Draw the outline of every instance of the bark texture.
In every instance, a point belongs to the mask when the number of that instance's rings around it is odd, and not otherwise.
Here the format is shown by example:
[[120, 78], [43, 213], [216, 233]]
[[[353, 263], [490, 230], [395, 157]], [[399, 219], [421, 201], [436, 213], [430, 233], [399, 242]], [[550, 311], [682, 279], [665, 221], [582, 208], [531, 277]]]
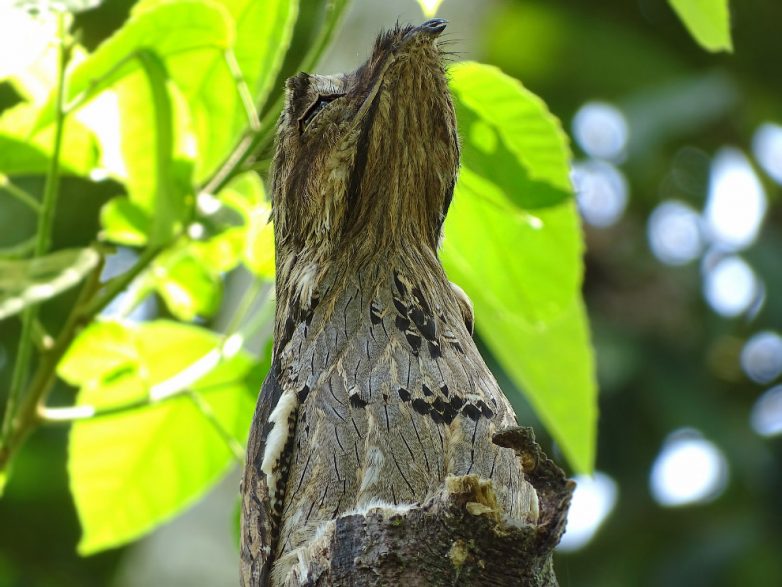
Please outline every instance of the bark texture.
[[552, 551], [561, 536], [574, 485], [553, 462], [547, 459], [535, 442], [530, 428], [515, 428], [495, 435], [496, 442], [516, 451], [528, 468], [528, 477], [539, 492], [541, 515], [536, 525], [520, 526], [501, 514], [491, 481], [472, 475], [447, 478], [440, 493], [418, 506], [414, 506], [403, 512], [381, 507], [344, 515], [335, 520], [312, 546], [309, 563], [301, 583], [320, 586], [409, 585], [503, 585], [545, 587], [558, 585], [552, 563]]

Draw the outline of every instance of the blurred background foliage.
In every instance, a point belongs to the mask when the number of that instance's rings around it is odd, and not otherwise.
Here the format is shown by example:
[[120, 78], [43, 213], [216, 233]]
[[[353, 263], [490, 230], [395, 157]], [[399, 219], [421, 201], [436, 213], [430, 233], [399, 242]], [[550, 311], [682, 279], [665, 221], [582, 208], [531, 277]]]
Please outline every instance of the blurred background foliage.
[[[599, 428], [595, 475], [582, 477], [556, 564], [562, 585], [782, 585], [782, 443], [782, 296], [780, 186], [782, 179], [782, 79], [774, 56], [782, 55], [782, 38], [774, 30], [782, 18], [782, 4], [747, 0], [731, 5], [733, 53], [709, 53], [698, 46], [665, 0], [585, 2], [574, 0], [446, 0], [438, 14], [449, 19], [448, 37], [458, 57], [495, 65], [543, 99], [572, 137], [574, 182], [587, 240], [585, 295], [598, 362]], [[119, 331], [101, 325], [83, 348], [72, 348], [57, 371], [65, 381], [82, 389], [82, 401], [95, 405], [81, 359], [123, 365], [122, 377], [109, 373], [115, 399], [132, 406], [139, 398], [134, 378], [145, 357], [160, 357], [161, 372], [141, 374], [161, 398], [191, 385], [241, 398], [234, 404], [199, 405], [189, 396], [161, 404], [155, 415], [158, 435], [139, 437], [152, 456], [159, 444], [184, 443], [204, 455], [198, 467], [182, 467], [181, 478], [216, 479], [233, 467], [234, 471], [192, 509], [135, 543], [82, 558], [77, 554], [96, 550], [82, 534], [71, 494], [74, 477], [89, 479], [90, 467], [71, 471], [71, 488], [65, 467], [67, 443], [80, 443], [115, 459], [100, 430], [52, 426], [39, 428], [20, 453], [0, 504], [0, 586], [236, 585], [235, 514], [237, 482], [233, 447], [221, 437], [241, 437], [268, 357], [268, 286], [249, 275], [270, 276], [270, 259], [254, 253], [269, 250], [263, 185], [247, 175], [221, 193], [222, 212], [195, 237], [213, 246], [170, 248], [120, 305], [105, 311], [136, 318], [160, 316], [191, 320], [243, 338], [244, 350], [230, 336], [210, 340], [201, 328], [161, 324]], [[413, 0], [353, 2], [318, 72], [347, 71], [363, 60], [377, 31], [395, 21], [418, 22], [422, 13]], [[97, 211], [123, 191], [117, 182], [64, 176], [52, 235], [55, 249], [85, 247], [102, 227]], [[134, 1], [114, 0], [77, 14], [74, 25], [82, 44], [91, 51], [126, 22]], [[281, 72], [295, 71], [317, 40], [322, 3], [303, 1]], [[35, 231], [36, 219], [23, 201], [0, 192], [0, 248], [25, 242]], [[137, 246], [150, 233], [142, 199], [135, 208], [117, 204], [116, 240]], [[171, 387], [169, 377], [214, 347], [230, 357], [228, 367]], [[479, 343], [524, 423], [536, 423], [536, 412], [514, 391], [517, 378], [493, 358], [491, 341], [482, 334]], [[19, 334], [19, 320], [0, 321], [0, 390], [8, 387]], [[44, 328], [61, 324], [79, 289], [71, 288], [42, 307], [40, 319]], [[130, 472], [156, 495], [156, 466], [170, 471], [178, 463], [151, 460]], [[105, 280], [138, 262], [129, 248], [120, 248], [103, 269]], [[64, 166], [92, 169], [88, 135], [79, 148], [63, 152]], [[249, 250], [229, 231], [214, 244], [207, 236], [230, 222], [255, 232]], [[190, 400], [197, 418], [170, 421], [166, 407]], [[13, 184], [34, 195], [45, 191], [43, 177], [33, 172]], [[0, 83], [0, 111], [12, 108], [21, 98], [12, 84]], [[183, 497], [168, 485], [151, 507], [159, 514]], [[141, 429], [129, 413], [110, 432], [132, 438]], [[73, 402], [73, 387], [57, 386], [48, 403], [67, 407]], [[535, 425], [548, 452], [564, 464], [565, 456], [539, 422]], [[567, 357], [548, 367], [553, 375], [567, 381]], [[253, 321], [232, 324], [233, 309], [245, 305]], [[269, 106], [279, 98], [280, 80], [268, 81]], [[83, 516], [93, 498], [77, 491], [76, 499]], [[125, 99], [132, 101], [141, 81], [130, 78]], [[189, 148], [187, 144], [172, 146], [172, 163]], [[203, 173], [171, 165], [173, 185], [179, 173]], [[181, 341], [176, 354], [166, 351], [166, 339]], [[95, 270], [94, 261], [79, 258], [85, 274]], [[24, 55], [1, 56], [2, 63], [24, 61]], [[152, 141], [157, 128], [137, 130]], [[119, 494], [128, 480], [112, 479]], [[241, 262], [245, 268], [220, 276]], [[0, 158], [12, 152], [0, 143]], [[237, 385], [248, 394], [230, 395]], [[97, 520], [111, 512], [92, 511]], [[47, 162], [31, 160], [37, 171]]]

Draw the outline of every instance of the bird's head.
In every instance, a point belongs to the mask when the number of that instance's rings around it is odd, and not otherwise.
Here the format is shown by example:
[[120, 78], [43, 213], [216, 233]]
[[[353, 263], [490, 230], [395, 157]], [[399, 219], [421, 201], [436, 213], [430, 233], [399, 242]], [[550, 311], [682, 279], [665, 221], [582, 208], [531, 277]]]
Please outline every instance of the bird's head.
[[453, 190], [459, 163], [459, 145], [454, 114], [438, 39], [447, 22], [436, 18], [417, 26], [398, 27], [378, 35], [370, 58], [352, 73], [324, 76], [301, 73], [286, 81], [286, 103], [279, 122], [275, 156], [271, 173], [278, 271], [286, 269], [283, 257], [329, 256], [335, 250], [353, 250], [356, 255], [383, 254], [402, 247], [427, 247], [435, 251]]

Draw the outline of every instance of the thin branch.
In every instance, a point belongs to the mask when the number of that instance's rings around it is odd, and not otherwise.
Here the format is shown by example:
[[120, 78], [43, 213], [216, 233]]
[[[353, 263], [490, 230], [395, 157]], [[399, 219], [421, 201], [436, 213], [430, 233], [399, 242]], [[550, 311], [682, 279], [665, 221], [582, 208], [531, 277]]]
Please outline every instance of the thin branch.
[[[59, 191], [60, 169], [60, 158], [65, 118], [63, 109], [65, 72], [69, 51], [65, 38], [65, 13], [61, 11], [58, 15], [58, 37], [59, 41], [58, 64], [56, 87], [56, 108], [55, 131], [51, 159], [45, 182], [44, 194], [38, 221], [34, 257], [40, 257], [48, 251], [51, 241], [51, 233]], [[38, 305], [33, 305], [24, 311], [22, 317], [22, 325], [17, 353], [0, 436], [0, 452], [5, 448], [11, 434], [23, 388], [27, 380], [33, 345], [32, 329], [37, 317]]]
[[150, 247], [143, 252], [131, 269], [107, 282], [104, 287], [101, 295], [91, 300], [89, 304], [81, 310], [81, 315], [87, 320], [91, 319], [107, 306], [115, 297], [129, 286], [137, 276], [141, 274], [159, 254], [162, 249], [158, 247]]

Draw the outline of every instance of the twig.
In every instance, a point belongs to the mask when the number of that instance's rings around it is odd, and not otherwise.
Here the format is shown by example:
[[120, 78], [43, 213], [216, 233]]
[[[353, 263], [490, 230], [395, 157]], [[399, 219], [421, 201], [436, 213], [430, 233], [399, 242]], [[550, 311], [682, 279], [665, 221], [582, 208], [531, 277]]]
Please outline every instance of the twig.
[[[56, 114], [54, 139], [50, 163], [46, 178], [43, 200], [39, 216], [34, 253], [34, 257], [40, 257], [48, 251], [51, 241], [51, 234], [59, 189], [60, 156], [65, 118], [63, 110], [65, 72], [69, 51], [65, 39], [65, 13], [61, 11], [58, 15], [58, 31], [59, 45], [56, 96]], [[11, 433], [23, 387], [27, 379], [33, 343], [32, 328], [37, 316], [38, 305], [26, 308], [22, 316], [22, 325], [17, 353], [0, 436], [0, 453], [4, 449]]]
[[258, 113], [255, 107], [251, 90], [248, 86], [233, 50], [229, 49], [224, 52], [225, 62], [234, 80], [237, 91], [245, 111], [250, 129], [254, 132], [260, 131], [260, 123]]

